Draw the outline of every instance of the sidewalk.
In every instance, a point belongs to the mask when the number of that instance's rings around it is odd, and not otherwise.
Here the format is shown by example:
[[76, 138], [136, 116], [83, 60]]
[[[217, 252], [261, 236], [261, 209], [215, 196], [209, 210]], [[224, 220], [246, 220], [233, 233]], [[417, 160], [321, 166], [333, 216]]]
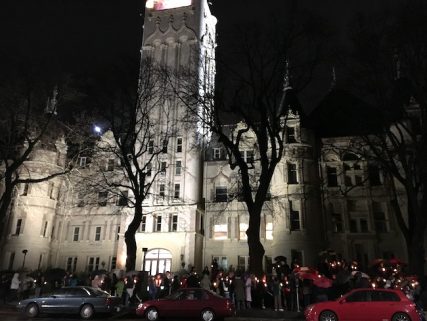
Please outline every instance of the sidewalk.
[[251, 308], [253, 309], [238, 310], [235, 317], [231, 317], [224, 319], [227, 321], [244, 321], [249, 320], [247, 321], [254, 320], [260, 321], [269, 320], [304, 320], [303, 312], [283, 311], [276, 311], [269, 309], [262, 310], [255, 308]]

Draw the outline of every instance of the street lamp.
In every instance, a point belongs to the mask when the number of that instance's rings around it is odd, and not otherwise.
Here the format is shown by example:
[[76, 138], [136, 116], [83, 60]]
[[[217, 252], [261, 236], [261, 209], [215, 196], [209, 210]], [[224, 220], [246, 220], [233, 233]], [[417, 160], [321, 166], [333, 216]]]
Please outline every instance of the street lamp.
[[146, 247], [142, 248], [143, 254], [143, 263], [142, 270], [145, 271], [145, 266], [146, 254], [148, 250], [148, 248], [144, 248]]
[[28, 252], [28, 251], [29, 250], [25, 249], [23, 250], [22, 251], [23, 255], [24, 254], [22, 266], [22, 270], [24, 269], [26, 256]]

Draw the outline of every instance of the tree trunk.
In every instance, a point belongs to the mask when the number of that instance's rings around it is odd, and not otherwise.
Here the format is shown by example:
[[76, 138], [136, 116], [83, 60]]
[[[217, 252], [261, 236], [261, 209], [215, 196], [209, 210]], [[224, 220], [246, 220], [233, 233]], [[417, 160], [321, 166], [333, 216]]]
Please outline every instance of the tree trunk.
[[249, 213], [249, 227], [246, 232], [248, 239], [249, 257], [249, 268], [250, 272], [254, 273], [257, 277], [261, 277], [263, 274], [263, 261], [265, 250], [260, 240], [261, 213], [261, 210], [251, 209]]
[[125, 233], [126, 253], [127, 253], [126, 264], [126, 271], [131, 271], [135, 270], [136, 264], [136, 260], [137, 246], [135, 236], [137, 230], [141, 222], [142, 218], [142, 200], [140, 203], [136, 199], [135, 206], [135, 213], [132, 220], [127, 229]]

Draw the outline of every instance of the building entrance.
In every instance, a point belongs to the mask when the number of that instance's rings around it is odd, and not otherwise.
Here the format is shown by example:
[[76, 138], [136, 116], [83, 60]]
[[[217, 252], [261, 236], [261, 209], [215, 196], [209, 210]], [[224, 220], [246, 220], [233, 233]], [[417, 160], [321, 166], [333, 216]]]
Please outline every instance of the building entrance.
[[146, 253], [145, 260], [145, 266], [141, 270], [148, 271], [150, 275], [155, 275], [159, 273], [164, 273], [171, 270], [172, 254], [168, 250], [162, 249], [152, 249]]

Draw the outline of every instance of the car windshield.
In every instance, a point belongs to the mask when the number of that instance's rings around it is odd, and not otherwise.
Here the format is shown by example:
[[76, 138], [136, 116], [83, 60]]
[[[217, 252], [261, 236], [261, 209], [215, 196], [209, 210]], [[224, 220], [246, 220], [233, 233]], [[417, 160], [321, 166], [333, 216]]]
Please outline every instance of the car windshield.
[[93, 288], [89, 287], [87, 288], [86, 288], [90, 293], [91, 295], [96, 296], [102, 297], [106, 297], [110, 296], [109, 293], [97, 288]]

